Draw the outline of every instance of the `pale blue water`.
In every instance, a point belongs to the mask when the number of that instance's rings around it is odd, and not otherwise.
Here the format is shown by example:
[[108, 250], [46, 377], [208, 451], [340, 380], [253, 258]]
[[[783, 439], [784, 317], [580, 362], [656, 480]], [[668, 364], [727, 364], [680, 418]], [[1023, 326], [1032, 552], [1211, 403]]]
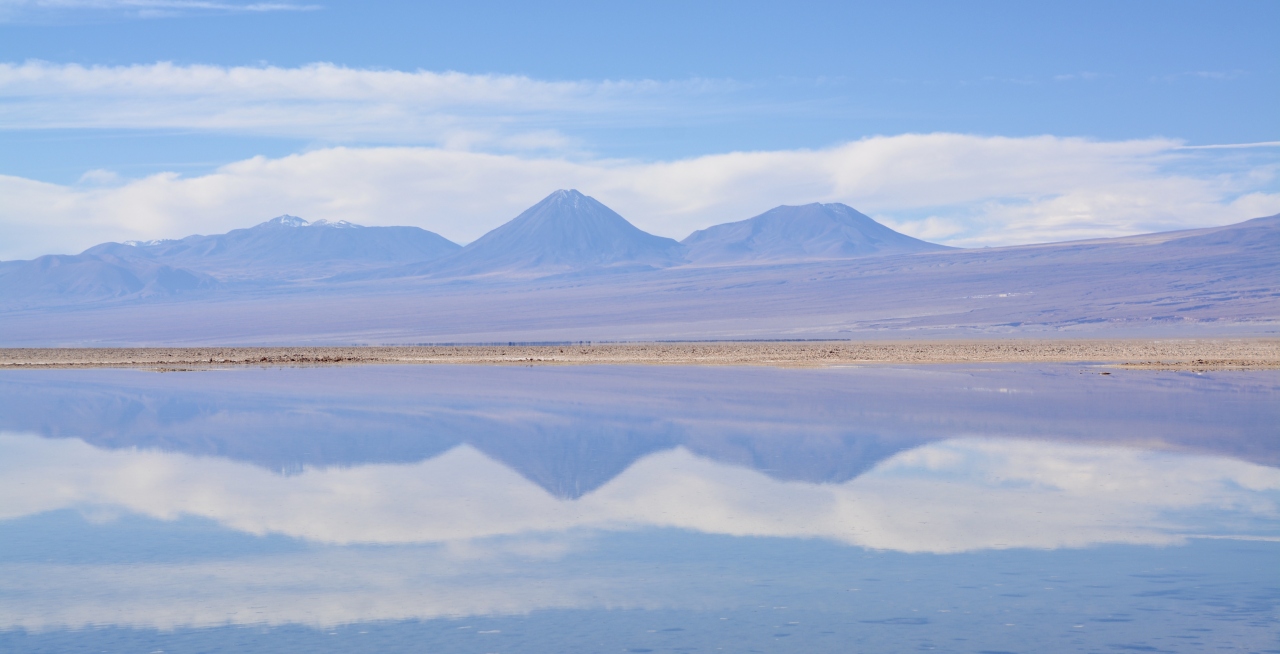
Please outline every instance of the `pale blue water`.
[[1280, 651], [1280, 374], [1270, 372], [1181, 373], [1113, 370], [1089, 366], [1017, 366], [787, 370], [757, 368], [373, 366], [220, 370], [163, 374], [137, 370], [0, 372], [0, 652], [893, 652], [918, 650], [964, 652]]

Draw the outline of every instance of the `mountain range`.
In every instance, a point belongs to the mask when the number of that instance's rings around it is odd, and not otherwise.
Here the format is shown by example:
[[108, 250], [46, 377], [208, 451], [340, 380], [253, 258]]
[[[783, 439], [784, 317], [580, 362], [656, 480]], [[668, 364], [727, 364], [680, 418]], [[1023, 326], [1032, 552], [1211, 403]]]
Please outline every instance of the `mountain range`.
[[683, 242], [646, 233], [595, 199], [574, 190], [559, 190], [508, 222], [464, 247], [418, 227], [367, 227], [343, 221], [311, 223], [287, 214], [249, 228], [211, 236], [195, 235], [181, 239], [99, 244], [78, 255], [50, 255], [26, 262], [0, 262], [0, 296], [1, 300], [58, 303], [97, 299], [154, 296], [229, 285], [425, 276], [436, 277], [503, 276], [530, 277], [603, 268], [651, 269], [684, 265], [837, 259], [946, 249], [898, 233], [842, 204], [778, 207], [756, 218], [697, 231]]
[[76, 255], [50, 255], [27, 261], [0, 262], [0, 346], [61, 345], [497, 342], [514, 341], [810, 338], [1124, 330], [1130, 333], [1272, 333], [1280, 323], [1280, 215], [1228, 226], [1109, 239], [998, 248], [954, 249], [902, 235], [843, 204], [781, 206], [746, 220], [701, 229], [680, 242], [646, 233], [596, 200], [573, 190], [560, 190], [465, 247], [417, 227], [367, 227], [282, 216], [251, 228], [173, 240], [101, 244]]

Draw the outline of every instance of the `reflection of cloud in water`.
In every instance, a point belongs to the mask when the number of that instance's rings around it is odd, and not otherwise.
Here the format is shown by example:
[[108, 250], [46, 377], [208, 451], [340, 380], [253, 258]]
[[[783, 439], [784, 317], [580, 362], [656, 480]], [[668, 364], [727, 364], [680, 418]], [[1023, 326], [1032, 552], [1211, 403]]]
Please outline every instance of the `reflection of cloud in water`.
[[558, 498], [465, 444], [422, 463], [310, 469], [289, 477], [230, 460], [151, 451], [100, 450], [78, 441], [7, 435], [0, 437], [0, 518], [12, 518], [65, 508], [115, 507], [164, 520], [186, 515], [208, 517], [229, 528], [255, 534], [276, 533], [323, 543], [425, 543], [576, 529], [621, 529], [671, 527], [728, 535], [826, 538], [854, 545], [910, 552], [952, 552], [1005, 547], [1059, 548], [1105, 543], [1176, 543], [1186, 535], [1270, 534], [1280, 506], [1280, 470], [1228, 459], [1118, 448], [1007, 440], [958, 439], [934, 443], [895, 455], [865, 475], [837, 485], [780, 481], [753, 470], [700, 458], [679, 447], [647, 456], [598, 489], [576, 500]]
[[525, 613], [541, 609], [718, 608], [746, 603], [742, 579], [725, 584], [715, 566], [629, 565], [595, 539], [604, 531], [619, 530], [643, 544], [645, 528], [673, 527], [711, 534], [813, 538], [906, 552], [956, 552], [1006, 547], [1057, 548], [1106, 543], [1173, 544], [1190, 535], [1275, 536], [1280, 495], [1280, 471], [1231, 459], [1129, 449], [1010, 440], [958, 439], [934, 443], [897, 454], [866, 474], [841, 484], [777, 480], [750, 468], [719, 463], [678, 448], [649, 455], [598, 489], [576, 500], [559, 498], [465, 444], [423, 463], [313, 468], [285, 477], [245, 462], [152, 451], [102, 450], [78, 441], [0, 434], [0, 520], [29, 517], [60, 509], [77, 509], [98, 523], [129, 512], [169, 521], [186, 515], [203, 516], [231, 529], [255, 534], [276, 533], [347, 547], [312, 546], [194, 560], [88, 563], [13, 561], [0, 563], [0, 628], [50, 629], [105, 624], [161, 628], [294, 623], [323, 626], [362, 621]]
[[[657, 605], [642, 579], [626, 579], [626, 592], [616, 592], [617, 583], [595, 578], [566, 578], [544, 572], [502, 576], [522, 561], [519, 552], [500, 550], [457, 556], [444, 547], [393, 549], [333, 549], [223, 561], [169, 564], [97, 565], [0, 564], [5, 592], [0, 593], [0, 629], [19, 627], [31, 630], [110, 624], [160, 628], [217, 626], [223, 624], [285, 624], [334, 625], [366, 620], [424, 619], [451, 616], [526, 613], [535, 609], [600, 607], [645, 609]], [[607, 603], [600, 602], [601, 593], [610, 595]]]

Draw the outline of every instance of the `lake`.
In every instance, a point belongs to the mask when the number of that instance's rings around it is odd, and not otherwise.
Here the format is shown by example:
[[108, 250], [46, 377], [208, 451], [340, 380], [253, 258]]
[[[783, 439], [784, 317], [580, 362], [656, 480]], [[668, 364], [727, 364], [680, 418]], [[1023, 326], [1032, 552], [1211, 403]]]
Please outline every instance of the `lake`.
[[386, 366], [247, 368], [164, 373], [128, 369], [0, 371], [0, 650], [18, 652], [900, 652], [1280, 651], [1280, 372], [1147, 372], [1081, 364], [843, 368]]

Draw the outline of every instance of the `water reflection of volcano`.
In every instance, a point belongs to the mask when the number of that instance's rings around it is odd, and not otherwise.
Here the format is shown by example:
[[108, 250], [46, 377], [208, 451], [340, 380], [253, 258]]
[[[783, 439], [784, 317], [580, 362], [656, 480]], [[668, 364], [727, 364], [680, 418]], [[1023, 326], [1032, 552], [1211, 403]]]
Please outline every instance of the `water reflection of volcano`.
[[464, 443], [503, 463], [558, 497], [575, 499], [605, 484], [645, 455], [680, 446], [701, 457], [758, 470], [778, 480], [836, 483], [852, 479], [894, 454], [933, 441], [965, 435], [1127, 445], [1217, 454], [1271, 466], [1279, 465], [1280, 377], [1272, 373], [1190, 374], [1116, 371], [1106, 377], [1086, 367], [785, 370], [754, 368], [500, 368], [384, 366], [380, 367], [233, 370], [164, 375], [134, 370], [40, 371], [6, 372], [0, 379], [0, 429], [80, 439], [99, 447], [152, 449], [229, 458], [288, 474], [307, 468], [424, 461]]

